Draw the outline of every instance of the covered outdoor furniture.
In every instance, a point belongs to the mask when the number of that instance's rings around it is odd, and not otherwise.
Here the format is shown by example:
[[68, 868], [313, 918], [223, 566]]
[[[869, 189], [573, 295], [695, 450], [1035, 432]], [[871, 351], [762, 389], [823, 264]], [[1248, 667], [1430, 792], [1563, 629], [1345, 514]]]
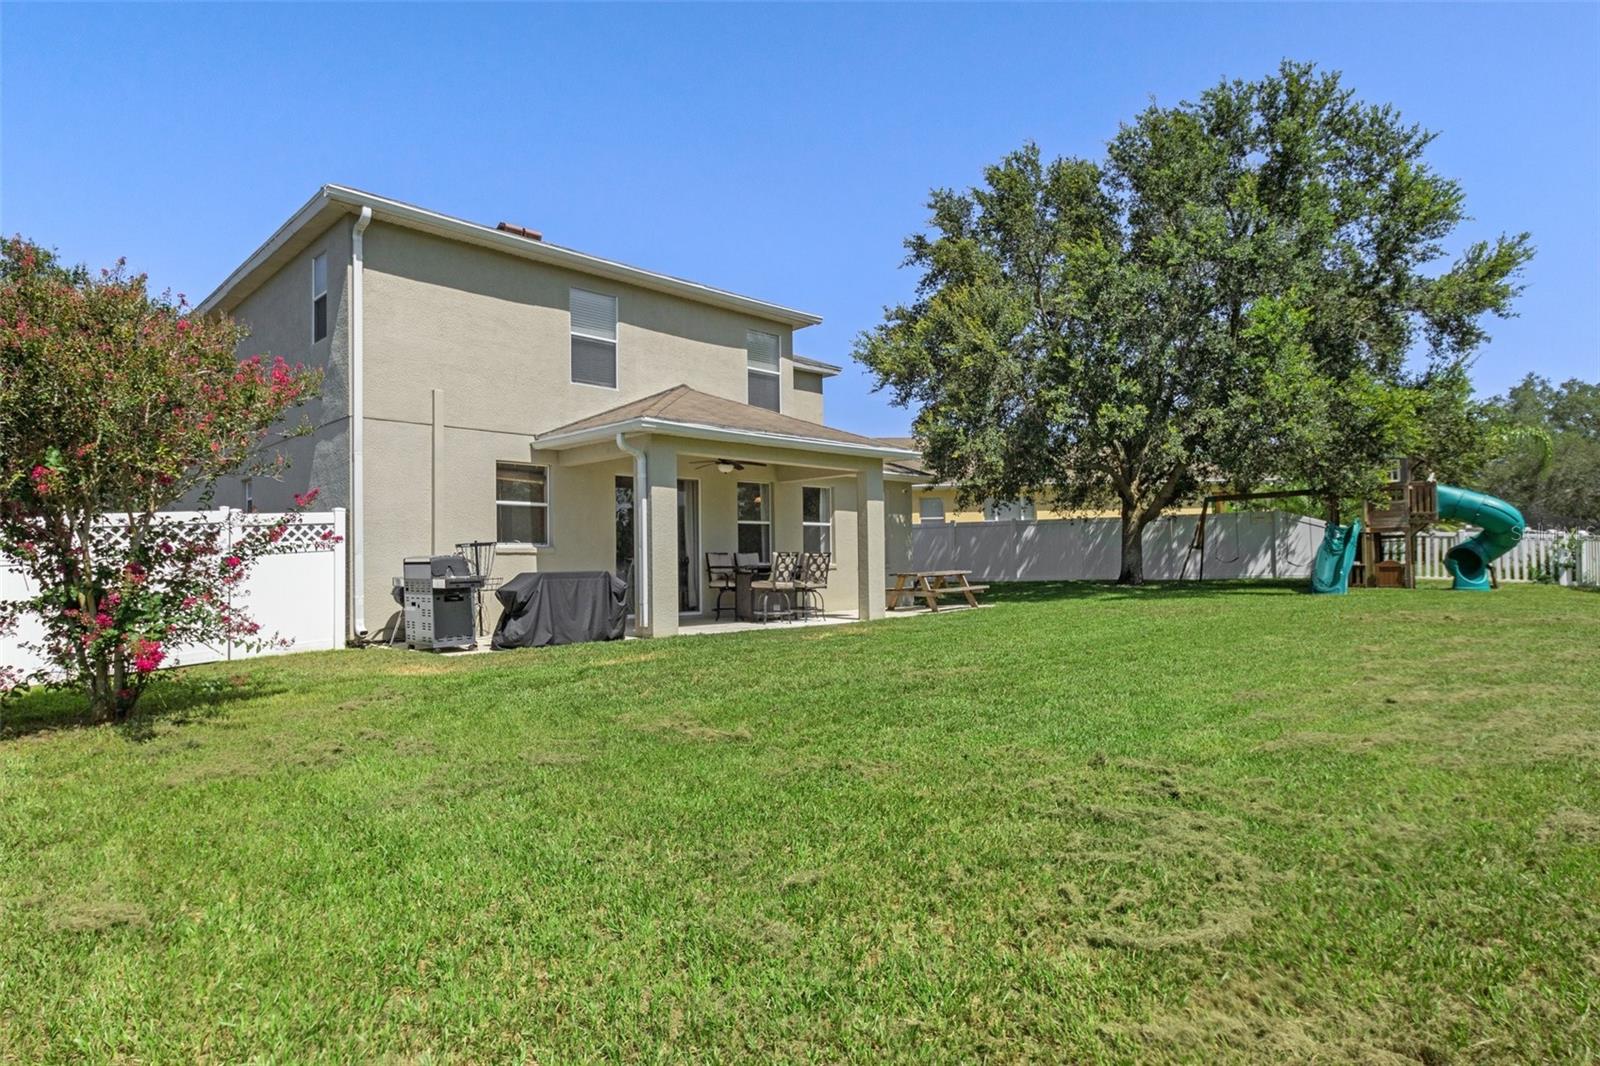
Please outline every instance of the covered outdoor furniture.
[[806, 552], [801, 555], [794, 581], [794, 606], [796, 613], [819, 618], [826, 613], [822, 590], [827, 588], [831, 561], [831, 552]]
[[495, 590], [503, 610], [492, 637], [491, 647], [498, 650], [619, 639], [624, 637], [627, 610], [628, 582], [607, 571], [577, 572], [524, 572]]
[[737, 588], [736, 567], [733, 553], [719, 552], [707, 552], [706, 559], [707, 587], [715, 592], [714, 608], [715, 618], [719, 620], [723, 609], [722, 600], [724, 594], [735, 598], [735, 609], [737, 602], [736, 594]]
[[[774, 552], [768, 576], [751, 582], [751, 590], [755, 601], [753, 615], [763, 622], [768, 622], [775, 613], [780, 617], [790, 617], [793, 613], [793, 597], [795, 590], [795, 577], [799, 563], [799, 552]], [[775, 611], [772, 604], [775, 599], [780, 605]]]
[[970, 607], [978, 607], [976, 593], [988, 590], [986, 585], [969, 583], [970, 570], [926, 570], [897, 572], [893, 575], [896, 579], [895, 585], [888, 590], [887, 609], [894, 610], [916, 599], [922, 599], [930, 611], [939, 611], [939, 597], [949, 595], [963, 595]]

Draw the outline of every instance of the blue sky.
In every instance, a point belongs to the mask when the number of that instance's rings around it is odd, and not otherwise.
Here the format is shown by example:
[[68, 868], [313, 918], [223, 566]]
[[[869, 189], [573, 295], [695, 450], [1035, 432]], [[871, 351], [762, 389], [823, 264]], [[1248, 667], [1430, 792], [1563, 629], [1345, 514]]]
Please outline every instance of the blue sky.
[[[814, 311], [827, 321], [796, 336], [798, 352], [846, 363], [852, 338], [911, 290], [900, 241], [923, 223], [929, 187], [975, 183], [983, 166], [1030, 138], [1050, 154], [1098, 154], [1115, 127], [1151, 99], [1172, 104], [1223, 77], [1258, 77], [1286, 56], [1340, 69], [1363, 98], [1395, 103], [1407, 118], [1442, 132], [1430, 159], [1468, 190], [1468, 239], [1528, 229], [1539, 248], [1516, 319], [1498, 324], [1473, 373], [1480, 392], [1500, 392], [1527, 372], [1600, 379], [1600, 7], [1592, 5], [836, 6], [75, 6], [0, 4], [0, 230], [23, 233], [95, 265], [125, 255], [157, 283], [200, 298], [325, 181], [346, 183], [479, 221], [521, 221], [559, 243]], [[863, 432], [899, 433], [908, 423], [854, 366], [829, 386], [828, 421]]]

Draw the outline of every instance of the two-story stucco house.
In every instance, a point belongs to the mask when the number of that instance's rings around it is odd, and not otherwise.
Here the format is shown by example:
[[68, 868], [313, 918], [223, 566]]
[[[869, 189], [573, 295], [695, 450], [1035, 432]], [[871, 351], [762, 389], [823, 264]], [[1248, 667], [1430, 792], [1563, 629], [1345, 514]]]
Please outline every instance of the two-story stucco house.
[[913, 473], [897, 465], [915, 452], [823, 424], [823, 386], [839, 368], [794, 354], [794, 332], [821, 320], [815, 315], [561, 247], [522, 227], [480, 225], [356, 190], [326, 185], [201, 303], [200, 312], [225, 311], [250, 326], [248, 348], [324, 369], [325, 387], [309, 415], [316, 432], [284, 445], [291, 463], [285, 479], [224, 484], [217, 502], [275, 511], [312, 485], [323, 491], [319, 504], [348, 508], [352, 635], [380, 637], [399, 620], [389, 587], [405, 556], [450, 553], [458, 542], [495, 539], [498, 577], [529, 570], [634, 572], [635, 631], [656, 636], [677, 633], [680, 617], [710, 610], [704, 558], [706, 552], [805, 550], [833, 552], [827, 610], [872, 618], [884, 614], [885, 573], [908, 555]]

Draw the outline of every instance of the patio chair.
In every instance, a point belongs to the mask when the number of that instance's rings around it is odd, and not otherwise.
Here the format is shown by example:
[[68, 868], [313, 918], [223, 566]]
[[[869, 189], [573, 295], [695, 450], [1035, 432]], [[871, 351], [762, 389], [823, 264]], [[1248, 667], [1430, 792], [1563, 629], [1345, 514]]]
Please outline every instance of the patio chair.
[[707, 552], [706, 557], [706, 568], [708, 588], [715, 591], [714, 612], [715, 619], [720, 620], [721, 598], [724, 594], [736, 597], [736, 564], [734, 554], [723, 552]]
[[797, 613], [812, 617], [821, 617], [825, 615], [825, 606], [821, 590], [827, 589], [831, 560], [831, 552], [808, 552], [801, 555], [795, 579], [795, 608]]
[[794, 580], [799, 561], [799, 552], [774, 552], [772, 558], [771, 568], [768, 577], [751, 582], [752, 595], [757, 599], [755, 609], [763, 623], [768, 622], [774, 613], [771, 600], [775, 597], [784, 605], [776, 612], [781, 617], [793, 615], [792, 598], [795, 587]]

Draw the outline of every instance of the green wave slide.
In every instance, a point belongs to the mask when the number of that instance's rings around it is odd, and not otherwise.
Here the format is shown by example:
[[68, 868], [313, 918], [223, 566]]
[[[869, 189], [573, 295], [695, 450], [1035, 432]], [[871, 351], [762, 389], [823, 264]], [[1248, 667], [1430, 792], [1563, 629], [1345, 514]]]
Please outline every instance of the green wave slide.
[[[1503, 500], [1471, 490], [1440, 484], [1436, 486], [1438, 517], [1480, 527], [1481, 532], [1451, 549], [1446, 556], [1444, 565], [1453, 578], [1452, 589], [1486, 591], [1491, 588], [1489, 565], [1520, 543], [1525, 529], [1525, 520], [1517, 508]], [[1313, 566], [1311, 591], [1322, 594], [1342, 594], [1348, 591], [1348, 578], [1355, 557], [1361, 526], [1359, 520], [1347, 526], [1328, 525]]]
[[1358, 520], [1349, 525], [1327, 524], [1325, 534], [1314, 561], [1312, 573], [1312, 592], [1322, 594], [1345, 594], [1348, 590], [1349, 575], [1354, 562], [1362, 523]]
[[1513, 549], [1521, 540], [1525, 530], [1525, 519], [1517, 508], [1503, 500], [1471, 490], [1441, 484], [1437, 486], [1438, 516], [1480, 527], [1482, 532], [1449, 550], [1445, 559], [1445, 567], [1453, 577], [1453, 589], [1487, 591], [1491, 588], [1489, 566], [1496, 559]]

